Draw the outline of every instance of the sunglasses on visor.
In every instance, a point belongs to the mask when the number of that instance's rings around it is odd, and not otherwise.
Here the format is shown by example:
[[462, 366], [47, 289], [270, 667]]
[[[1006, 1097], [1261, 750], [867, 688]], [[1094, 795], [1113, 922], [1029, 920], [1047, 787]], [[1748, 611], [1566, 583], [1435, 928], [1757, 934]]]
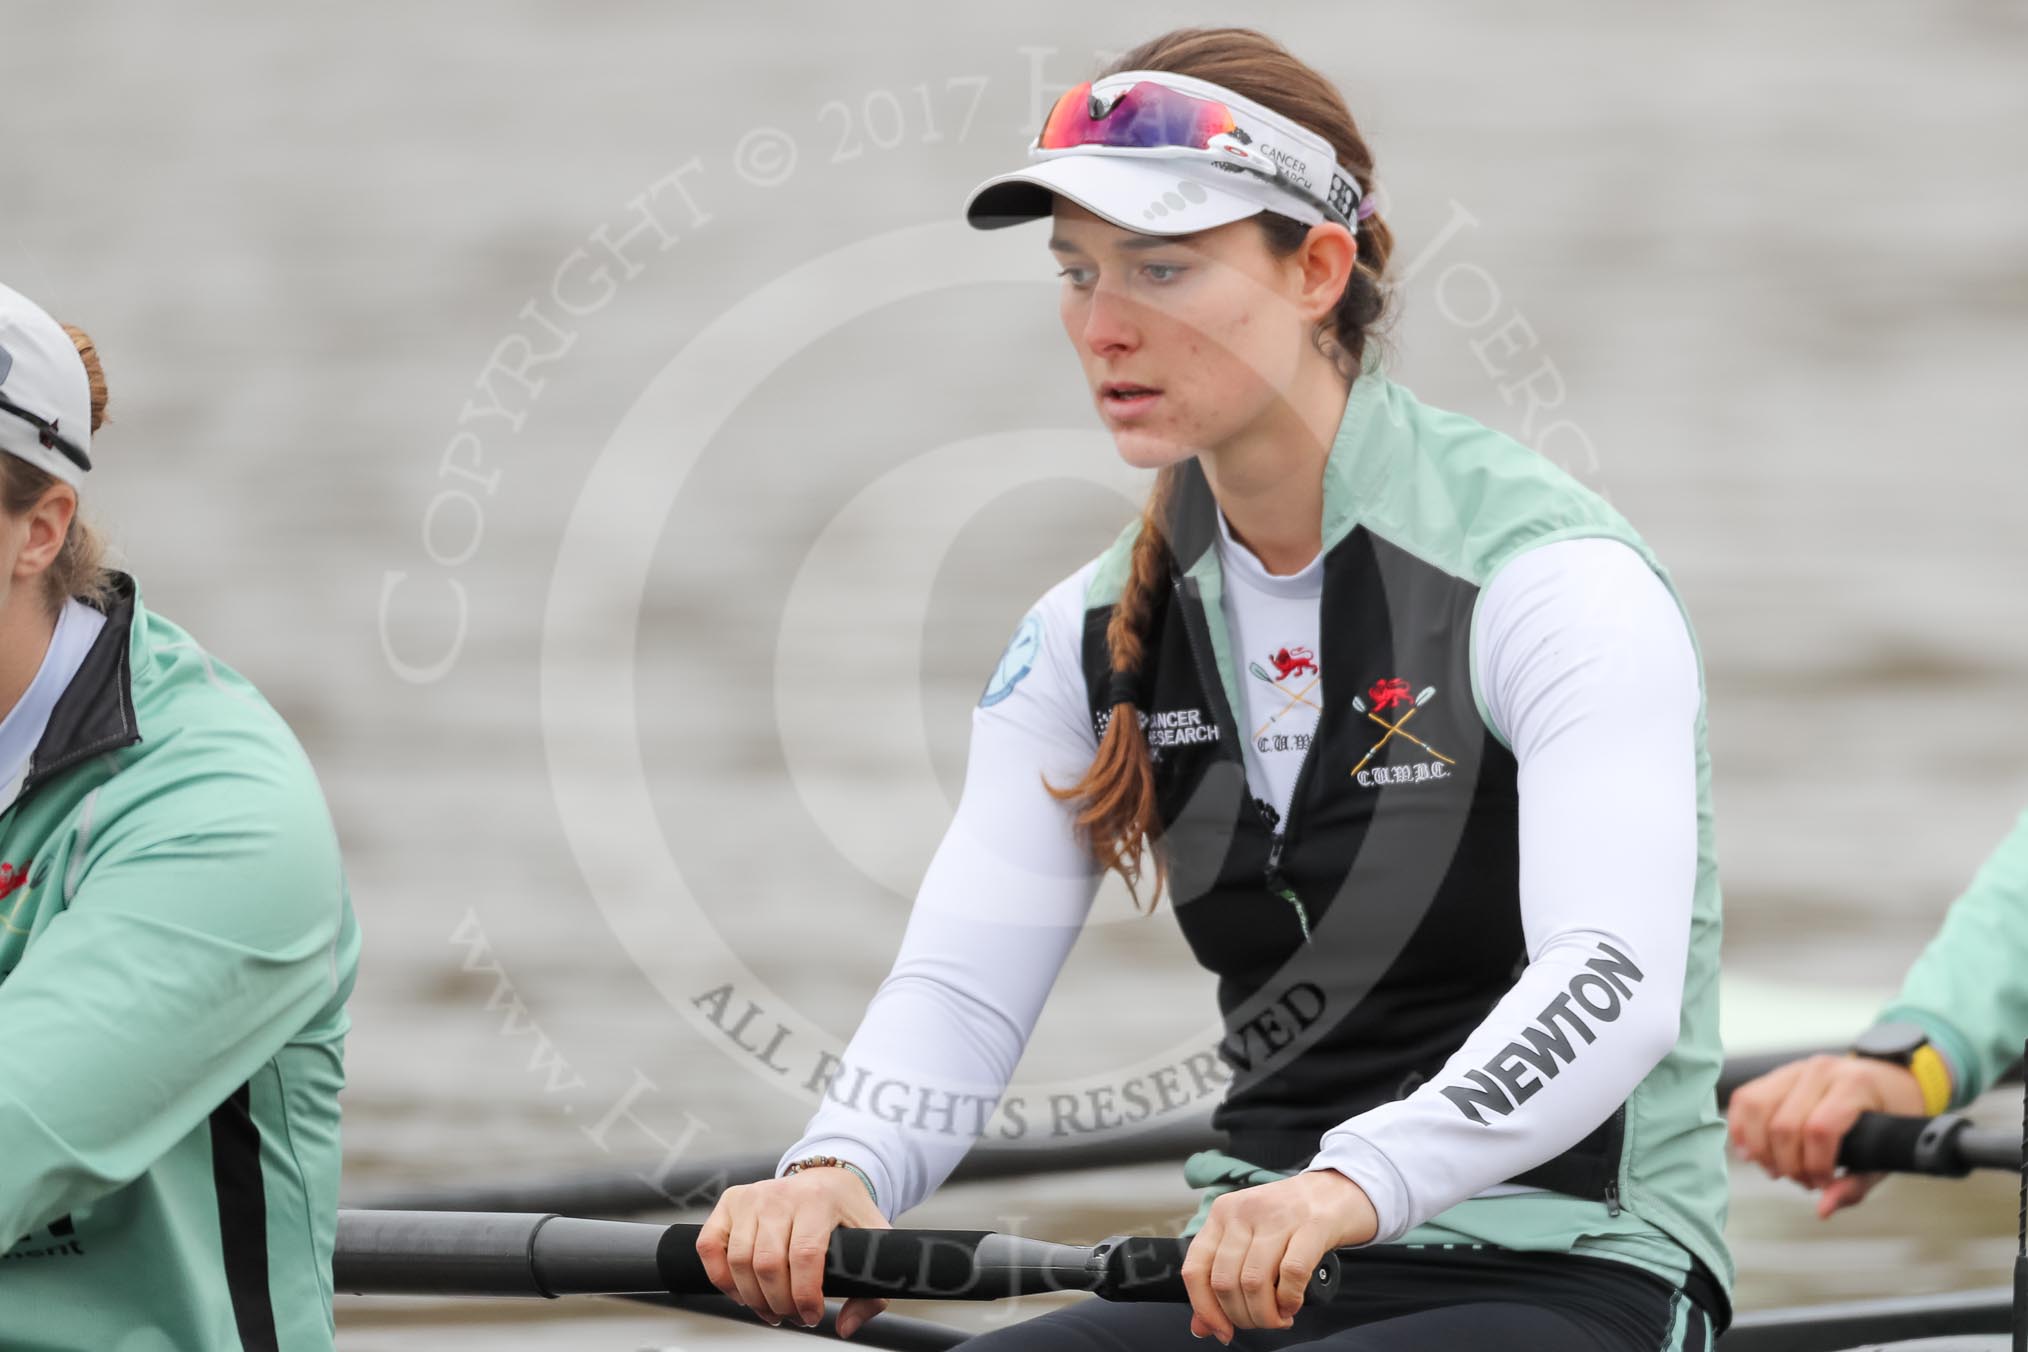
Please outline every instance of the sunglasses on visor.
[[1048, 152], [1099, 146], [1116, 151], [1144, 151], [1160, 155], [1197, 154], [1255, 173], [1319, 207], [1329, 217], [1355, 228], [1350, 197], [1356, 189], [1334, 176], [1334, 195], [1349, 198], [1343, 205], [1324, 199], [1299, 185], [1270, 158], [1248, 149], [1249, 138], [1225, 103], [1183, 92], [1153, 81], [1141, 80], [1108, 102], [1093, 93], [1089, 80], [1068, 90], [1055, 102], [1030, 150]]

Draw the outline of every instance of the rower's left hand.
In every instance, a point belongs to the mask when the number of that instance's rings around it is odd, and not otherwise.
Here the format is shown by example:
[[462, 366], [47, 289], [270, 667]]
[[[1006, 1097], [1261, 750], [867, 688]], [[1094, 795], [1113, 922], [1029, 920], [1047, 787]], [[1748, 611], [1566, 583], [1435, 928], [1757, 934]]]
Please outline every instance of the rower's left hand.
[[1377, 1216], [1370, 1199], [1354, 1181], [1333, 1169], [1320, 1168], [1270, 1183], [1243, 1188], [1218, 1197], [1187, 1251], [1181, 1275], [1192, 1301], [1191, 1333], [1229, 1345], [1237, 1328], [1289, 1328], [1301, 1304], [1309, 1281], [1323, 1255], [1337, 1247], [1367, 1243], [1378, 1233]]

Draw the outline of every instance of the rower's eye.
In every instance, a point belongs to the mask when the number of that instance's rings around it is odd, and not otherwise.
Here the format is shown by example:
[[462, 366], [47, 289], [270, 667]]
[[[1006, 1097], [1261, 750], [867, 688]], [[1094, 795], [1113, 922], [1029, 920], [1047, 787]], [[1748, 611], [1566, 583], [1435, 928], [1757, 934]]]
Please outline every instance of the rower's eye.
[[[1187, 269], [1184, 265], [1157, 263], [1143, 264], [1143, 271], [1156, 285], [1167, 285]], [[1092, 269], [1072, 265], [1059, 270], [1057, 275], [1066, 279], [1078, 290], [1088, 290], [1091, 284], [1088, 275]]]

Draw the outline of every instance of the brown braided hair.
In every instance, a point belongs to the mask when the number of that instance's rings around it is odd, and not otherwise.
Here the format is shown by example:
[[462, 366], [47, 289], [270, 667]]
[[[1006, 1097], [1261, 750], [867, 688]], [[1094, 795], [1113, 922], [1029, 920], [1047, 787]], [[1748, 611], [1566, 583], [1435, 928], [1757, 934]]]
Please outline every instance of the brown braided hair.
[[[1282, 114], [1324, 138], [1364, 191], [1373, 189], [1373, 157], [1340, 94], [1330, 81], [1260, 31], [1241, 27], [1173, 29], [1120, 55], [1093, 79], [1130, 70], [1162, 70], [1214, 82]], [[1138, 908], [1142, 853], [1152, 845], [1156, 869], [1150, 911], [1167, 878], [1149, 747], [1131, 704], [1117, 703], [1091, 765], [1076, 783], [1061, 787], [1043, 782], [1056, 799], [1082, 801], [1075, 822], [1101, 869], [1119, 872]], [[1189, 462], [1180, 461], [1159, 470], [1144, 509], [1127, 576], [1105, 632], [1111, 669], [1117, 679], [1143, 670], [1146, 629], [1170, 564], [1163, 524], [1168, 520]], [[1394, 238], [1377, 213], [1357, 225], [1357, 265], [1332, 313], [1319, 323], [1312, 340], [1349, 385], [1357, 376], [1367, 343], [1375, 339], [1390, 296], [1383, 282]], [[1279, 259], [1295, 253], [1312, 227], [1289, 216], [1265, 210], [1250, 218], [1259, 223], [1267, 247]]]

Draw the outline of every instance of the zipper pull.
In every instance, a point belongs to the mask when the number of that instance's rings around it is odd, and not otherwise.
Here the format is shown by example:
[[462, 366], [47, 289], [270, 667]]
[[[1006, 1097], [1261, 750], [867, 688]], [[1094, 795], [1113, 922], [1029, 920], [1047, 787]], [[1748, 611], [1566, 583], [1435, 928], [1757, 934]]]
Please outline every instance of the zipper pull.
[[1289, 902], [1295, 910], [1305, 945], [1310, 942], [1310, 930], [1306, 910], [1297, 894], [1284, 885], [1276, 894]]
[[1266, 888], [1270, 894], [1285, 900], [1294, 908], [1305, 944], [1310, 943], [1310, 931], [1306, 908], [1297, 894], [1287, 883], [1279, 868], [1279, 862], [1284, 842], [1282, 835], [1278, 834], [1272, 838], [1264, 879]]
[[1617, 1217], [1621, 1210], [1617, 1180], [1616, 1176], [1606, 1182], [1604, 1190], [1604, 1197], [1608, 1210], [1609, 1217]]

